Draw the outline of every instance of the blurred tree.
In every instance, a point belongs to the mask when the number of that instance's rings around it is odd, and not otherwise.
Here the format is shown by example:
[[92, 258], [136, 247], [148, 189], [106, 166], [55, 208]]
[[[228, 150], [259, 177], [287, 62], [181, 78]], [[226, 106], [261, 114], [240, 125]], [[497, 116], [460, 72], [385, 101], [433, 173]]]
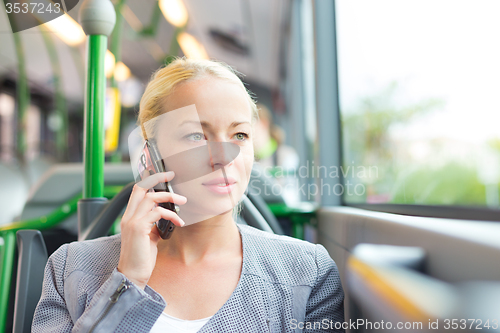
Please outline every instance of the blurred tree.
[[[396, 148], [390, 137], [389, 133], [392, 126], [408, 123], [418, 116], [422, 115], [443, 105], [443, 101], [436, 98], [429, 98], [412, 104], [400, 106], [396, 101], [397, 96], [398, 84], [393, 82], [379, 93], [361, 99], [358, 106], [353, 110], [341, 111], [344, 155], [343, 167], [346, 168], [350, 165], [359, 168], [377, 167], [378, 171], [376, 177], [363, 178], [362, 182], [368, 187], [364, 194], [364, 198], [352, 199], [366, 202], [366, 193], [373, 194], [389, 193], [394, 183], [397, 173], [395, 162], [396, 158], [395, 154]], [[360, 179], [352, 179], [355, 183], [359, 183]]]
[[464, 165], [454, 161], [448, 163], [436, 168], [432, 168], [427, 166], [419, 166], [405, 173], [400, 173], [398, 179], [393, 186], [391, 198], [391, 203], [406, 204], [439, 205], [475, 205], [479, 206], [485, 204], [485, 187], [478, 178], [474, 167]]
[[395, 102], [398, 84], [394, 82], [378, 94], [363, 98], [356, 109], [348, 112], [342, 113], [342, 122], [344, 133], [344, 147], [349, 152], [355, 153], [358, 157], [357, 161], [363, 165], [367, 166], [382, 163], [392, 162], [393, 156], [393, 151], [389, 135], [388, 136], [390, 127], [396, 124], [408, 123], [415, 117], [440, 107], [444, 104], [442, 100], [435, 98], [429, 98], [416, 103], [400, 107]]

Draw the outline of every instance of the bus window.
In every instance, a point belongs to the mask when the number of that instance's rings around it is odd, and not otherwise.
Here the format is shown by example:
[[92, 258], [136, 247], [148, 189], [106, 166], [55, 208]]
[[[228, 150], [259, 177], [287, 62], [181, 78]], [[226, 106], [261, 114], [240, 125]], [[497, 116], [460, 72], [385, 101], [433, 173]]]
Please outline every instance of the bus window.
[[498, 40], [500, 3], [496, 1], [467, 2], [445, 1], [397, 1], [341, 0], [336, 2], [338, 44], [339, 82], [343, 148], [343, 172], [346, 189], [343, 200], [347, 203], [485, 206], [499, 207], [500, 157], [500, 134], [498, 130], [500, 102], [497, 97], [500, 86], [500, 45], [491, 41]]

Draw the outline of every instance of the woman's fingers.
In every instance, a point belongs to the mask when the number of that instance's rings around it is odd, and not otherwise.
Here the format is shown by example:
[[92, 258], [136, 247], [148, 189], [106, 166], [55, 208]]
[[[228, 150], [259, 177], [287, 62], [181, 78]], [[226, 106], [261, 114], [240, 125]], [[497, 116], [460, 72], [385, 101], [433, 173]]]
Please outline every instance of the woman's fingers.
[[136, 184], [135, 184], [131, 193], [127, 207], [125, 212], [123, 216], [123, 219], [127, 220], [131, 218], [134, 214], [138, 206], [143, 199], [147, 191]]
[[167, 182], [171, 181], [174, 177], [175, 175], [173, 171], [171, 171], [167, 172], [157, 173], [149, 176], [137, 183], [138, 186], [144, 189], [148, 190], [156, 185], [161, 182]]
[[151, 231], [149, 235], [150, 238], [156, 245], [160, 239], [161, 241], [161, 235], [160, 237], [159, 231], [155, 224], [152, 224], [151, 227]]
[[127, 235], [142, 235], [144, 236], [150, 234], [152, 228], [154, 223], [163, 218], [163, 219], [172, 221], [174, 225], [182, 227], [186, 224], [184, 222], [176, 213], [159, 206], [154, 209], [148, 212], [146, 215], [139, 217], [136, 216], [131, 219], [127, 221], [122, 220], [122, 235], [128, 229]]
[[154, 208], [155, 205], [161, 203], [169, 202], [180, 205], [186, 204], [187, 200], [185, 197], [178, 194], [167, 192], [150, 192], [145, 195], [143, 199], [137, 207], [134, 216], [140, 217], [145, 215]]
[[155, 186], [160, 182], [171, 181], [175, 175], [173, 171], [169, 171], [171, 172], [159, 173], [149, 176], [135, 185], [131, 194], [128, 205], [123, 217], [127, 219], [131, 218], [135, 213], [140, 203], [148, 192], [149, 189]]
[[174, 225], [181, 227], [185, 225], [185, 222], [175, 213], [169, 210], [159, 206], [152, 211], [147, 215], [149, 215], [147, 220], [153, 220], [152, 223], [156, 222], [162, 218], [166, 220], [169, 220], [174, 223]]

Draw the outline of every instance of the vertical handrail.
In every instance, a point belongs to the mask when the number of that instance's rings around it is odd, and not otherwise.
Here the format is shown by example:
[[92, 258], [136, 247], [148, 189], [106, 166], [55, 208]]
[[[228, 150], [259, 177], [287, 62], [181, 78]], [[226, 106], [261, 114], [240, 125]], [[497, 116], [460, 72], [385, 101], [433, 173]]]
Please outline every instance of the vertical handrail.
[[90, 35], [88, 43], [88, 62], [85, 107], [84, 130], [85, 139], [84, 142], [84, 175], [83, 198], [98, 198], [103, 196], [104, 180], [104, 118], [105, 96], [106, 83], [104, 63], [107, 46], [107, 36], [103, 35]]
[[84, 128], [84, 175], [83, 198], [101, 198], [103, 195], [104, 183], [104, 119], [105, 97], [106, 82], [105, 71], [105, 55], [107, 48], [107, 39], [114, 27], [116, 20], [116, 15], [113, 4], [108, 0], [86, 0], [82, 5], [80, 9], [79, 16], [82, 27], [85, 32], [89, 37], [88, 42], [88, 61], [86, 89]]
[[79, 18], [82, 28], [88, 37], [88, 58], [86, 84], [85, 115], [84, 120], [84, 170], [82, 198], [78, 203], [79, 225], [79, 234], [83, 233], [88, 226], [106, 203], [106, 199], [103, 198], [104, 186], [104, 161], [105, 157], [104, 136], [104, 116], [106, 89], [105, 59], [108, 37], [113, 30], [116, 20], [116, 14], [113, 4], [108, 0], [85, 0], [80, 7]]
[[42, 27], [41, 32], [49, 57], [52, 69], [54, 90], [55, 92], [55, 111], [61, 121], [61, 125], [56, 132], [56, 150], [59, 161], [65, 161], [67, 157], [68, 148], [67, 144], [68, 140], [68, 112], [65, 98], [63, 88], [61, 64], [54, 42], [51, 35]]
[[[122, 9], [125, 4], [126, 0], [120, 0], [115, 4], [116, 18], [116, 23], [111, 36], [110, 45], [110, 50], [115, 57], [115, 62], [117, 63], [121, 61], [121, 42], [123, 27], [123, 20]], [[109, 141], [114, 141], [113, 139], [119, 137], [119, 132], [121, 113], [121, 108], [120, 93], [118, 89], [118, 85], [113, 72], [110, 79], [110, 85], [113, 90], [113, 93], [116, 99], [117, 99], [114, 106], [114, 116], [113, 123], [118, 124], [113, 130], [107, 130], [110, 131], [106, 135], [110, 134], [111, 140]], [[111, 162], [121, 162], [122, 158], [121, 153], [115, 146], [111, 150]], [[106, 136], [106, 144], [108, 144], [108, 139]]]
[[3, 245], [1, 248], [0, 246], [1, 254], [0, 258], [1, 262], [0, 299], [0, 332], [5, 332], [6, 328], [10, 291], [14, 261], [14, 256], [16, 240], [14, 229], [0, 234], [0, 237], [3, 241]]
[[[120, 0], [115, 4], [116, 16], [116, 23], [113, 31], [111, 36], [110, 45], [110, 51], [114, 54], [116, 63], [121, 62], [121, 40], [123, 28], [123, 16], [121, 13], [122, 9], [125, 4], [126, 0]], [[111, 87], [116, 88], [118, 86], [113, 73], [110, 79], [110, 83]]]
[[12, 33], [15, 45], [16, 54], [18, 61], [18, 80], [16, 89], [18, 122], [17, 129], [17, 140], [18, 144], [17, 149], [17, 157], [21, 162], [25, 162], [25, 155], [27, 148], [26, 128], [27, 118], [27, 111], [30, 104], [30, 94], [27, 77], [25, 59], [25, 53], [21, 37], [19, 33]]

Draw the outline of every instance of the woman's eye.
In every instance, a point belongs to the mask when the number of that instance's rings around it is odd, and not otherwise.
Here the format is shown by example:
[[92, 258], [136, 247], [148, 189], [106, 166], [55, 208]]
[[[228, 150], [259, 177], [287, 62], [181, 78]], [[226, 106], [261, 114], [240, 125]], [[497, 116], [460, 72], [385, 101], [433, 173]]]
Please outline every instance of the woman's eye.
[[248, 134], [241, 132], [239, 134], [238, 132], [235, 136], [237, 140], [242, 141], [243, 141], [249, 138]]
[[201, 141], [205, 139], [205, 137], [203, 133], [192, 133], [187, 136], [187, 138], [193, 141]]

